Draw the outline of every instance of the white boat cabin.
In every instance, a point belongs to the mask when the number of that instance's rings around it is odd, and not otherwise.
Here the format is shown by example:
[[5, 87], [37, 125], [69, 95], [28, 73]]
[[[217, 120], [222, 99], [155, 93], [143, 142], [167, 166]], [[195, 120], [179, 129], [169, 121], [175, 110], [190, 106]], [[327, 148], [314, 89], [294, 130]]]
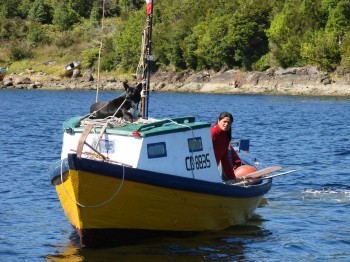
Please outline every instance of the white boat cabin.
[[[124, 164], [139, 169], [214, 182], [218, 182], [222, 183], [222, 179], [216, 163], [210, 132], [210, 124], [206, 122], [197, 122], [194, 117], [181, 117], [183, 118], [169, 119], [157, 121], [153, 120], [149, 123], [140, 122], [126, 123], [119, 127], [109, 127], [104, 130], [101, 126], [93, 127], [86, 135], [85, 141], [86, 143], [82, 150], [82, 157], [90, 157], [98, 152], [109, 160], [115, 163]], [[77, 152], [78, 145], [86, 126], [80, 125], [84, 117], [76, 117], [66, 121], [64, 125], [64, 134], [62, 155], [62, 159], [67, 158], [67, 154]]]

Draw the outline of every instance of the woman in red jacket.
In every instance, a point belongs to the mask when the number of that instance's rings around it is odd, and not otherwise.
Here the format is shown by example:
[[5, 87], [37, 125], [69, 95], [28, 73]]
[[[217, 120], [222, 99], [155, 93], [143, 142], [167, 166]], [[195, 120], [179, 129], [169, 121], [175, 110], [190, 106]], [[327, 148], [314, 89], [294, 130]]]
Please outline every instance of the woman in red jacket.
[[[233, 121], [233, 115], [227, 112], [222, 112], [219, 116], [215, 125], [211, 129], [211, 134], [212, 138], [215, 157], [216, 157], [217, 165], [221, 164], [224, 173], [227, 180], [235, 179], [234, 168], [241, 165], [241, 161], [238, 155], [230, 144], [232, 131], [231, 128]], [[229, 155], [229, 148], [231, 150], [231, 154], [232, 162]]]

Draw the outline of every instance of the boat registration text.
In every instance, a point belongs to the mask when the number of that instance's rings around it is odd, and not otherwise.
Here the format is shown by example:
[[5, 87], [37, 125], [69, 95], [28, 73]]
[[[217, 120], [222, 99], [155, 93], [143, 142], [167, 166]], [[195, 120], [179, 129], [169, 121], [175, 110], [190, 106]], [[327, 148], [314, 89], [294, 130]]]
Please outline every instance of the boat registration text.
[[185, 158], [185, 162], [187, 171], [189, 171], [197, 169], [204, 169], [209, 168], [211, 167], [211, 163], [209, 157], [209, 153], [205, 154], [204, 154], [188, 156]]

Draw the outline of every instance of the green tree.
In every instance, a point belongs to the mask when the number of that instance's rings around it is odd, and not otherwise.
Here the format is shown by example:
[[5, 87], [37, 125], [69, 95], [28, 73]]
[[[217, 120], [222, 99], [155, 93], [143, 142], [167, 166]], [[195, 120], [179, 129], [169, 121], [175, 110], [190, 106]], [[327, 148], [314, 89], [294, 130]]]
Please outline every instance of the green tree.
[[301, 28], [305, 31], [316, 31], [324, 27], [325, 21], [325, 13], [323, 12], [321, 2], [318, 0], [303, 0], [299, 8], [298, 12], [298, 16], [300, 27]]
[[120, 4], [126, 11], [137, 10], [141, 9], [141, 7], [143, 7], [145, 3], [145, 1], [143, 0], [119, 0]]
[[155, 45], [153, 49], [159, 63], [166, 65], [174, 66], [176, 68], [186, 68], [186, 66], [183, 57], [183, 51], [181, 46], [183, 39], [187, 37], [190, 32], [191, 28], [186, 24], [184, 20], [178, 20], [173, 23], [165, 23], [157, 24], [154, 33], [154, 41], [156, 41], [157, 45]]
[[334, 32], [339, 42], [341, 42], [341, 38], [344, 34], [344, 33], [350, 29], [350, 2], [347, 0], [342, 0], [337, 3], [336, 7], [330, 10], [329, 17], [326, 26], [326, 31], [329, 32]]
[[79, 14], [79, 16], [86, 18], [89, 18], [91, 10], [96, 0], [69, 0], [69, 4], [72, 9]]
[[336, 41], [335, 32], [328, 33], [323, 30], [321, 30], [313, 33], [309, 36], [307, 42], [302, 43], [301, 48], [301, 57], [305, 60], [307, 64], [315, 65], [325, 70], [332, 70], [335, 66], [339, 64], [341, 60], [341, 56], [339, 46]]
[[321, 0], [321, 4], [323, 12], [327, 14], [333, 9], [334, 9], [339, 1], [340, 0]]
[[268, 40], [265, 32], [269, 25], [268, 15], [269, 17], [270, 7], [267, 1], [260, 1], [258, 6], [255, 1], [245, 2], [243, 0], [236, 10], [233, 17], [233, 26], [229, 29], [233, 31], [229, 35], [234, 38], [229, 40], [228, 44], [234, 51], [234, 61], [230, 60], [228, 64], [230, 66], [239, 66], [244, 68], [250, 70], [253, 63], [259, 60], [261, 56], [262, 56], [268, 52]]
[[[152, 52], [157, 59], [157, 66], [168, 67], [176, 69], [210, 69], [235, 68], [264, 70], [270, 66], [290, 67], [311, 64], [327, 69], [331, 69], [340, 65], [350, 68], [350, 0], [196, 0], [163, 0], [154, 2]], [[44, 35], [55, 35], [52, 43], [62, 48], [72, 47], [81, 41], [103, 37], [109, 43], [103, 45], [101, 67], [105, 70], [112, 70], [116, 68], [124, 70], [131, 70], [135, 68], [139, 59], [141, 31], [145, 25], [145, 0], [0, 0], [0, 38], [4, 46], [10, 46], [9, 42], [21, 43], [11, 50], [12, 59], [22, 59], [31, 55], [28, 50], [38, 43], [51, 43], [49, 38]], [[96, 57], [96, 46], [92, 46], [93, 51], [84, 53], [88, 64], [93, 67]], [[103, 3], [105, 18], [119, 16], [117, 19], [107, 19], [103, 32], [96, 29], [101, 19]], [[28, 51], [20, 52], [23, 47]], [[60, 35], [57, 30], [64, 31]]]
[[52, 22], [52, 19], [51, 10], [50, 6], [45, 3], [44, 0], [35, 0], [35, 1], [32, 5], [28, 13], [28, 18], [34, 21], [36, 21], [43, 24], [48, 24]]
[[246, 69], [250, 69], [253, 63], [268, 51], [268, 43], [265, 31], [269, 26], [268, 17], [270, 8], [266, 1], [260, 2], [259, 6], [253, 1], [248, 2], [241, 2], [226, 4], [221, 8], [215, 10], [211, 10], [203, 21], [198, 24], [193, 30], [193, 34], [188, 36], [182, 44], [184, 51], [184, 59], [187, 65], [196, 65], [198, 69], [203, 68], [212, 68], [218, 70], [224, 67], [242, 67]]
[[[167, 66], [184, 69], [187, 63], [184, 52], [187, 52], [187, 40], [192, 34], [193, 29], [199, 22], [205, 18], [207, 12], [210, 12], [217, 7], [218, 3], [217, 1], [208, 1], [200, 0], [196, 1], [192, 0], [184, 0], [182, 1], [167, 1], [159, 2], [155, 7], [154, 13], [155, 13], [154, 22], [155, 20], [154, 40], [157, 44], [154, 48], [154, 52], [156, 55], [158, 63]], [[192, 66], [196, 67], [197, 65]]]
[[13, 17], [19, 16], [20, 12], [19, 11], [19, 6], [21, 2], [17, 0], [2, 0], [0, 3], [0, 19], [11, 18], [15, 18]]
[[75, 11], [68, 5], [64, 2], [61, 2], [56, 5], [54, 9], [53, 20], [52, 22], [59, 30], [64, 31], [69, 29], [76, 23], [80, 21], [80, 17], [76, 11]]
[[105, 38], [104, 41], [104, 47], [102, 51], [101, 68], [101, 70], [106, 71], [111, 71], [117, 67], [115, 60], [115, 54], [113, 44], [113, 39], [111, 38]]
[[301, 0], [286, 0], [283, 7], [282, 11], [274, 16], [269, 29], [267, 30], [267, 34], [269, 41], [271, 53], [275, 59], [278, 65], [284, 67], [294, 66], [299, 64], [301, 59], [300, 54], [300, 40], [304, 32], [300, 19], [299, 9], [302, 3]]
[[95, 25], [99, 25], [99, 22], [102, 17], [102, 13], [99, 3], [96, 1], [95, 1], [91, 10], [90, 17], [90, 21]]
[[141, 37], [141, 32], [144, 26], [145, 14], [144, 9], [131, 14], [129, 19], [122, 25], [120, 27], [118, 32], [114, 38], [114, 45], [116, 57], [115, 58], [116, 67], [120, 69], [127, 70], [136, 70], [139, 60]]
[[348, 69], [350, 69], [350, 30], [346, 31], [343, 37], [343, 40], [340, 46], [341, 57], [341, 61], [340, 65]]
[[28, 16], [28, 14], [33, 4], [34, 0], [21, 0], [18, 8], [20, 15], [21, 18], [26, 19]]
[[[106, 17], [120, 16], [121, 12], [121, 8], [120, 3], [119, 5], [120, 0], [104, 0], [105, 16]], [[100, 6], [104, 5], [103, 4], [103, 0], [99, 0]]]
[[229, 57], [233, 55], [229, 50], [231, 46], [226, 43], [228, 32], [229, 32], [230, 18], [227, 14], [222, 16], [212, 16], [204, 22], [198, 25], [195, 32], [198, 34], [197, 39], [197, 49], [194, 51], [198, 61], [197, 63], [200, 69], [207, 68], [213, 68], [217, 70], [226, 65], [229, 61]]

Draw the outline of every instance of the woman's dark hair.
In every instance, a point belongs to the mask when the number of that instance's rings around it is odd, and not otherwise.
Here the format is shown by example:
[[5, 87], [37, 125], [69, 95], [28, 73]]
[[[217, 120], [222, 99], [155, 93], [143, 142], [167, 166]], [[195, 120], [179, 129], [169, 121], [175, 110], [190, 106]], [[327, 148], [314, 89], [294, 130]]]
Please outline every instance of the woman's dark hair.
[[[234, 120], [234, 119], [232, 114], [228, 112], [222, 112], [219, 116], [217, 120], [217, 122], [221, 120], [226, 117], [229, 117], [231, 121], [232, 124]], [[230, 128], [227, 132], [227, 135], [230, 142], [231, 140], [232, 133], [232, 129], [230, 126]]]

